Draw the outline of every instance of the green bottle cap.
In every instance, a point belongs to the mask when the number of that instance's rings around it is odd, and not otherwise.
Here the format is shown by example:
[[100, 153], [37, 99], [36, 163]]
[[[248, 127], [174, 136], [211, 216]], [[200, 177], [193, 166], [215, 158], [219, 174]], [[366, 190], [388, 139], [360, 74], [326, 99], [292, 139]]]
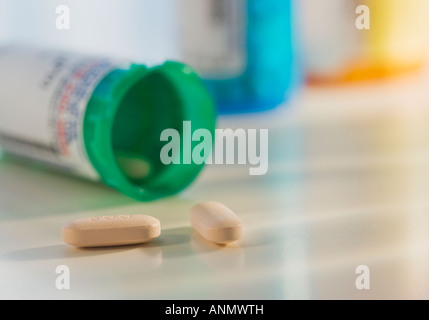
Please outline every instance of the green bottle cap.
[[[140, 65], [133, 65], [128, 69], [116, 69], [107, 75], [96, 87], [88, 103], [84, 121], [84, 144], [91, 162], [103, 181], [110, 186], [137, 200], [147, 201], [175, 194], [187, 187], [197, 176], [205, 164], [190, 164], [163, 164], [160, 158], [161, 149], [167, 142], [159, 140], [164, 129], [174, 129], [178, 131], [183, 140], [183, 121], [191, 121], [192, 133], [201, 128], [208, 129], [214, 138], [216, 117], [214, 103], [203, 82], [189, 66], [175, 62], [167, 62], [162, 65], [151, 68]], [[192, 148], [199, 142], [191, 141]], [[183, 152], [183, 141], [181, 141], [180, 151]]]

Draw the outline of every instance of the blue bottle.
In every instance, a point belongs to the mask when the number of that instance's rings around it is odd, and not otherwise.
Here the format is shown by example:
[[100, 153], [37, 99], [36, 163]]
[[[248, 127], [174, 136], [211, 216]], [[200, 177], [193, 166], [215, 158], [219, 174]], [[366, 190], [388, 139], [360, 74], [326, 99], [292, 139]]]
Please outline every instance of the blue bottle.
[[295, 23], [293, 19], [293, 0], [183, 0], [181, 4], [181, 39], [183, 59], [197, 70], [204, 79], [208, 87], [214, 96], [220, 113], [236, 113], [266, 110], [274, 108], [286, 100], [302, 81], [296, 52]]

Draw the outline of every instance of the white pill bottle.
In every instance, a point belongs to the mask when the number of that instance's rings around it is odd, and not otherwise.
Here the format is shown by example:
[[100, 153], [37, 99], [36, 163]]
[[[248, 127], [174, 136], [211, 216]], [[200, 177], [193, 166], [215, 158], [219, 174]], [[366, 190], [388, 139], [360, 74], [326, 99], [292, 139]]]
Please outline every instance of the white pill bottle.
[[[201, 128], [209, 130], [214, 137], [215, 119], [215, 110], [213, 101], [201, 80], [190, 67], [178, 62], [169, 62], [153, 67], [80, 54], [18, 46], [0, 47], [0, 149], [9, 154], [41, 162], [66, 172], [93, 180], [99, 180], [131, 197], [142, 201], [155, 199], [177, 193], [190, 184], [205, 164], [182, 164], [175, 161], [166, 165], [160, 160], [160, 151], [166, 143], [159, 138], [165, 129], [174, 129], [182, 135], [184, 121], [192, 121], [191, 134]], [[199, 142], [191, 141], [192, 149]]]

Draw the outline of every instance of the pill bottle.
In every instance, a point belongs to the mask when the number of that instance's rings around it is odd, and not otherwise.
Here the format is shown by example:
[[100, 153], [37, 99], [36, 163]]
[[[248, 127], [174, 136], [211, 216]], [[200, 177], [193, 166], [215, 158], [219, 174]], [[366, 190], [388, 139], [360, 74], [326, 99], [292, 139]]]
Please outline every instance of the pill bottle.
[[182, 59], [198, 71], [204, 80], [215, 98], [220, 113], [234, 113], [258, 111], [272, 109], [286, 100], [300, 83], [300, 70], [296, 52], [297, 48], [294, 28], [292, 0], [180, 0], [179, 21], [180, 26], [179, 49]]
[[383, 78], [404, 74], [423, 69], [426, 61], [428, 32], [427, 19], [427, 0], [421, 0], [378, 0], [374, 1], [366, 0], [345, 1], [341, 0], [300, 0], [298, 8], [304, 55], [305, 72], [309, 81], [313, 83], [354, 81]]
[[[205, 128], [213, 135], [216, 119], [214, 103], [202, 81], [190, 67], [178, 62], [169, 62], [151, 67], [122, 61], [52, 50], [44, 50], [19, 46], [8, 46], [0, 48], [0, 146], [6, 153], [42, 162], [58, 169], [93, 180], [102, 181], [106, 184], [137, 200], [146, 201], [174, 194], [188, 186], [197, 176], [204, 164], [176, 162], [165, 164], [160, 160], [160, 151], [167, 142], [161, 141], [160, 136], [165, 129], [174, 129], [183, 137], [184, 120], [190, 122], [187, 134], [192, 135], [195, 130]], [[192, 148], [198, 142], [188, 141]], [[176, 140], [177, 149], [181, 142]]]

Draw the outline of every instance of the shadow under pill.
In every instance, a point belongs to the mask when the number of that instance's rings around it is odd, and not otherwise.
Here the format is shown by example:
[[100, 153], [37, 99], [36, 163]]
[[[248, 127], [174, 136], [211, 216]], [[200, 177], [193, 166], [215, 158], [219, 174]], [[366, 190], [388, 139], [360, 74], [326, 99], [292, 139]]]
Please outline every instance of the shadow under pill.
[[150, 245], [151, 244], [163, 247], [174, 246], [185, 244], [190, 242], [190, 235], [194, 230], [190, 227], [181, 227], [179, 228], [175, 228], [163, 230], [162, 229], [161, 236], [146, 244]]
[[153, 240], [149, 242], [142, 247], [143, 249], [156, 246], [162, 248], [163, 259], [170, 259], [179, 258], [187, 256], [194, 254], [193, 253], [190, 247], [190, 236], [194, 230], [190, 227], [181, 227], [179, 228], [174, 228], [162, 230], [160, 237]]
[[227, 246], [215, 244], [206, 240], [196, 233], [192, 227], [182, 227], [163, 230], [161, 236], [149, 242], [142, 244], [104, 247], [97, 247], [79, 248], [64, 244], [36, 247], [11, 251], [0, 255], [0, 260], [24, 261], [45, 260], [67, 258], [80, 258], [105, 255], [134, 250], [143, 250], [144, 254], [150, 256], [157, 256], [162, 255], [162, 259], [170, 259], [179, 258], [192, 255], [202, 255], [217, 251], [223, 251], [226, 246], [228, 250], [242, 251], [242, 248], [235, 248], [237, 244], [231, 244]]
[[[172, 259], [195, 255], [201, 256], [210, 254], [216, 252], [220, 252], [213, 260], [225, 257], [231, 262], [229, 264], [220, 262], [213, 268], [217, 269], [222, 268], [222, 264], [226, 269], [239, 268], [244, 265], [244, 256], [242, 248], [237, 243], [233, 243], [226, 245], [221, 245], [208, 241], [201, 236], [191, 227], [181, 227], [163, 230], [160, 237], [143, 245], [142, 249], [146, 250], [151, 247], [158, 247], [162, 248], [163, 259]], [[217, 263], [207, 262], [213, 265]], [[210, 256], [206, 259], [210, 260]]]
[[234, 271], [242, 269], [245, 265], [245, 255], [244, 251], [238, 243], [236, 242], [224, 245], [217, 244], [204, 239], [201, 235], [196, 232], [194, 232], [191, 237], [191, 247], [194, 253], [199, 257], [202, 262], [210, 268], [217, 271]]
[[178, 228], [163, 230], [161, 237], [143, 244], [116, 246], [79, 248], [65, 244], [36, 247], [11, 251], [0, 255], [0, 260], [24, 261], [57, 259], [66, 258], [78, 258], [105, 255], [137, 249], [144, 250], [144, 253], [150, 256], [155, 252], [158, 256], [160, 251], [155, 249], [160, 248], [163, 256], [167, 258], [172, 257], [178, 257], [192, 254], [190, 247], [190, 236], [193, 228], [187, 227]]

